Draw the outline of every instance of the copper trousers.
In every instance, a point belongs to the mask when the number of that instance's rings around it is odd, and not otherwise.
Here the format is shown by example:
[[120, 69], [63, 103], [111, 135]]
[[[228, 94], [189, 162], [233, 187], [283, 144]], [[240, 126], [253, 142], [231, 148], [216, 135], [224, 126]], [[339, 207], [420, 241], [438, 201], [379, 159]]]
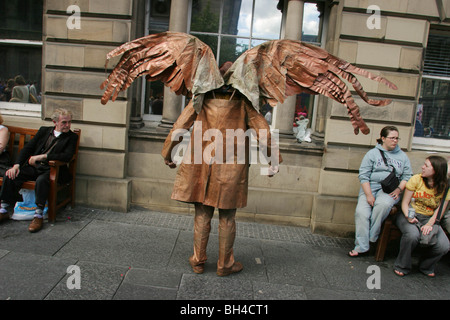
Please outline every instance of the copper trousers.
[[[234, 259], [233, 248], [236, 232], [236, 228], [235, 219], [236, 209], [219, 209], [219, 225], [218, 229], [219, 233], [219, 256], [217, 264], [217, 270], [224, 270], [231, 269], [235, 261]], [[211, 227], [211, 220], [213, 216], [215, 208], [198, 203], [196, 203], [195, 206], [194, 233], [194, 253], [191, 260], [194, 265], [203, 265], [207, 259], [206, 251]]]

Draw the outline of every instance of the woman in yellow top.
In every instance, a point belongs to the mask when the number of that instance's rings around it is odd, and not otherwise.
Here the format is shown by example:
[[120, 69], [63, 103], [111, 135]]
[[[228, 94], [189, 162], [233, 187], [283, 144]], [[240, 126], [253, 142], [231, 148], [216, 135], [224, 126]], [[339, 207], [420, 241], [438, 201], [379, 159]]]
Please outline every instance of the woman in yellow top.
[[[402, 214], [397, 214], [396, 223], [402, 233], [399, 253], [394, 265], [394, 272], [399, 276], [403, 276], [409, 273], [411, 269], [411, 255], [413, 251], [419, 243], [422, 235], [430, 235], [434, 232], [433, 240], [429, 242], [422, 258], [420, 261], [419, 270], [426, 275], [433, 278], [435, 275], [434, 269], [437, 262], [449, 251], [450, 247], [449, 241], [440, 225], [435, 225], [436, 219], [440, 204], [447, 186], [447, 172], [448, 164], [445, 158], [438, 156], [431, 156], [426, 159], [422, 169], [422, 173], [414, 175], [407, 183], [402, 202]], [[410, 208], [415, 210], [415, 217], [407, 216]], [[450, 200], [450, 191], [445, 200]]]

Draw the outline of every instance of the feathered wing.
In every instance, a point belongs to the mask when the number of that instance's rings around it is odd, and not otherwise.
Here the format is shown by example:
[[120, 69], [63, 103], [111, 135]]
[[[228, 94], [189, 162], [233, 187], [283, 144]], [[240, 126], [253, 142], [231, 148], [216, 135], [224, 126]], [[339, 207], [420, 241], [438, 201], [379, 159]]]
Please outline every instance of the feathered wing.
[[268, 103], [273, 107], [284, 101], [287, 96], [302, 93], [321, 94], [331, 98], [343, 104], [347, 107], [350, 119], [356, 135], [360, 130], [367, 135], [370, 131], [359, 113], [359, 108], [353, 99], [349, 89], [340, 77], [350, 82], [355, 90], [362, 99], [373, 106], [383, 106], [389, 104], [391, 100], [370, 100], [354, 74], [360, 75], [382, 83], [393, 89], [398, 89], [395, 85], [384, 78], [372, 74], [330, 54], [321, 48], [294, 40], [274, 40], [262, 44], [242, 54], [224, 76], [227, 85], [231, 85], [247, 97], [255, 108], [259, 110], [260, 102]]
[[195, 102], [198, 96], [222, 86], [224, 82], [211, 49], [197, 38], [188, 34], [175, 32], [165, 32], [151, 35], [128, 42], [108, 53], [107, 62], [113, 57], [123, 55], [108, 77], [102, 84], [100, 88], [105, 91], [101, 100], [102, 104], [106, 104], [111, 97], [114, 102], [119, 93], [127, 89], [135, 79], [145, 75], [148, 81], [160, 80], [174, 92], [178, 94], [193, 96]]

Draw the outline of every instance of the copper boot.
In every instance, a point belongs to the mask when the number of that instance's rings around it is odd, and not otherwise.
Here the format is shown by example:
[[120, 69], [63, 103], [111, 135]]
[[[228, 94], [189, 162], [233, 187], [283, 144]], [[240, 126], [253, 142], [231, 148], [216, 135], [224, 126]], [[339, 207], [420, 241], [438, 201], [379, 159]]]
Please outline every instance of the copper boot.
[[219, 258], [217, 264], [217, 272], [216, 272], [218, 276], [225, 276], [241, 271], [243, 268], [242, 264], [238, 262], [235, 262], [233, 248], [236, 232], [235, 216], [236, 210], [234, 209], [227, 210], [223, 209], [219, 209]]
[[203, 273], [204, 269], [204, 265], [207, 259], [207, 255], [206, 253], [209, 236], [211, 228], [211, 221], [214, 211], [214, 207], [204, 206], [200, 204], [195, 205], [194, 232], [194, 251], [193, 255], [189, 258], [189, 262], [192, 268], [195, 273]]

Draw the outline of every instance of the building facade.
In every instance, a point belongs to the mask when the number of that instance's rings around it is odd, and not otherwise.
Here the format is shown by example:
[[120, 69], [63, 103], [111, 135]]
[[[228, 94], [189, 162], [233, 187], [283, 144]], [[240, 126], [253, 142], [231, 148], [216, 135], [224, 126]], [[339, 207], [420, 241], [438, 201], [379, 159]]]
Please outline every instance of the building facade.
[[[366, 92], [373, 98], [389, 98], [394, 101], [387, 107], [373, 107], [355, 98], [363, 117], [371, 130], [369, 135], [354, 135], [345, 107], [322, 96], [297, 95], [272, 110], [271, 129], [279, 131], [281, 152], [284, 160], [277, 175], [272, 178], [260, 175], [261, 164], [252, 165], [250, 171], [248, 206], [238, 211], [238, 218], [256, 221], [308, 226], [315, 232], [346, 236], [354, 233], [354, 212], [359, 188], [358, 171], [363, 155], [375, 145], [381, 128], [387, 125], [397, 125], [401, 139], [400, 146], [407, 152], [416, 173], [430, 151], [447, 157], [450, 153], [449, 135], [450, 81], [450, 0], [342, 0], [336, 1], [255, 0], [42, 0], [42, 39], [12, 32], [21, 9], [18, 1], [10, 1], [15, 7], [1, 19], [0, 28], [0, 81], [31, 70], [29, 64], [18, 61], [16, 52], [30, 52], [29, 57], [41, 48], [40, 104], [0, 102], [0, 108], [6, 124], [35, 128], [50, 122], [50, 115], [55, 108], [66, 107], [74, 113], [73, 126], [82, 129], [77, 175], [77, 204], [127, 212], [132, 205], [170, 212], [191, 213], [193, 206], [169, 200], [176, 172], [165, 166], [160, 154], [165, 137], [186, 103], [185, 99], [172, 93], [160, 83], [147, 83], [142, 79], [137, 81], [113, 103], [102, 105], [100, 86], [117, 60], [111, 61], [105, 69], [106, 54], [123, 43], [146, 35], [168, 30], [190, 33], [198, 37], [212, 48], [219, 63], [229, 60], [233, 61], [244, 51], [267, 40], [287, 38], [311, 42], [358, 66], [385, 77], [397, 85], [398, 89], [394, 91], [377, 82], [358, 77]], [[298, 142], [295, 137], [297, 118], [306, 118], [312, 141]], [[37, 76], [34, 68], [28, 79]]]

